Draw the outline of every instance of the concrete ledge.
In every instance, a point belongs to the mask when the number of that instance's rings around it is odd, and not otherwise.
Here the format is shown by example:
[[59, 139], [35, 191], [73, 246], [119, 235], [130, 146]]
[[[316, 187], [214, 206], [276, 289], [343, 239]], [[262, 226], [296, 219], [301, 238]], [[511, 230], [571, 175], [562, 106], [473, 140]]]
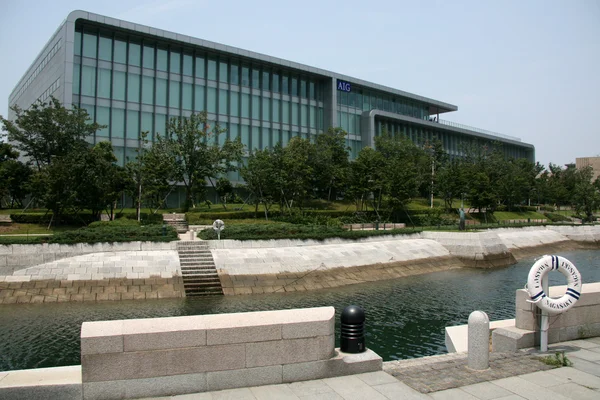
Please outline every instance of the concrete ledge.
[[63, 367], [23, 370], [0, 372], [0, 399], [23, 400], [51, 399], [80, 400], [82, 397], [82, 391], [81, 366], [70, 366], [68, 367]]
[[[448, 353], [462, 353], [468, 351], [468, 325], [462, 325], [447, 327], [445, 329], [445, 343]], [[490, 321], [490, 332], [494, 331], [495, 329], [513, 326], [515, 325], [515, 319], [507, 319], [509, 320]]]

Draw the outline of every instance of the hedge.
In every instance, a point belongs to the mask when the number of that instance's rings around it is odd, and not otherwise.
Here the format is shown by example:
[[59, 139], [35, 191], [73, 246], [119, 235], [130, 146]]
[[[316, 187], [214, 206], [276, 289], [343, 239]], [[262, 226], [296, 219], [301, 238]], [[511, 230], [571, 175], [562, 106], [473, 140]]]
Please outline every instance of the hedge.
[[[52, 217], [52, 213], [20, 213], [18, 214], [11, 214], [10, 217], [12, 221], [18, 223], [41, 224], [49, 224]], [[58, 223], [62, 225], [87, 225], [93, 222], [97, 221], [91, 213], [80, 213], [76, 214], [62, 214], [59, 221], [53, 221], [53, 223]], [[141, 213], [141, 222], [144, 224], [163, 224], [163, 219], [162, 214], [157, 214]], [[128, 212], [124, 213], [116, 213], [115, 218], [124, 218], [132, 220], [137, 220], [137, 214], [134, 212]]]
[[87, 243], [116, 242], [146, 241], [157, 242], [166, 242], [178, 240], [178, 236], [176, 230], [170, 226], [165, 226], [163, 235], [163, 225], [149, 225], [145, 226], [116, 224], [104, 222], [98, 222], [98, 225], [83, 228], [75, 230], [62, 232], [49, 236], [13, 237], [0, 237], [0, 243], [5, 244], [14, 244], [49, 243], [64, 244]]
[[[277, 224], [259, 225], [242, 225], [227, 227], [221, 232], [221, 239], [244, 240], [298, 239], [324, 240], [330, 238], [335, 238], [356, 239], [374, 236], [409, 234], [419, 232], [422, 230], [408, 229], [402, 229], [383, 231], [348, 231], [338, 227], [314, 226], [297, 225], [282, 223]], [[205, 240], [210, 240], [217, 239], [217, 233], [212, 229], [208, 229], [198, 232], [198, 237]]]

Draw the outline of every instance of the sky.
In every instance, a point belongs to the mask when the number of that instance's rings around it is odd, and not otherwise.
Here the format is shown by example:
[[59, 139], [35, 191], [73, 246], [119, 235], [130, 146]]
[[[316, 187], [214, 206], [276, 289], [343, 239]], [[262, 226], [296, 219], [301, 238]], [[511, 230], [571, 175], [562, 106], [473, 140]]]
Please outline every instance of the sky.
[[71, 10], [79, 9], [241, 48], [325, 69], [456, 105], [459, 111], [441, 115], [443, 119], [516, 137], [536, 147], [536, 160], [547, 166], [549, 162], [561, 165], [574, 162], [575, 158], [600, 155], [600, 43], [600, 0], [502, 0], [356, 1], [305, 0], [299, 1], [273, 0], [164, 0], [160, 1], [112, 0], [95, 1], [83, 0], [1, 0], [0, 27], [0, 115], [7, 115], [9, 94], [46, 43]]

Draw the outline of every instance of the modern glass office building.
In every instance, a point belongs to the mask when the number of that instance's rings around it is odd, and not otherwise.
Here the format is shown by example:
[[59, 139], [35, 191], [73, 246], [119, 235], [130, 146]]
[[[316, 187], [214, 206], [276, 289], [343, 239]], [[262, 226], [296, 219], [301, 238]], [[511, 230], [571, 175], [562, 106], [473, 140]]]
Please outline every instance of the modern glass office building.
[[[9, 104], [26, 108], [36, 101], [45, 100], [51, 95], [57, 98], [66, 106], [76, 105], [85, 109], [96, 122], [107, 127], [97, 132], [92, 142], [111, 140], [120, 164], [135, 156], [141, 131], [150, 131], [153, 138], [164, 133], [168, 119], [175, 116], [188, 116], [194, 112], [206, 110], [210, 120], [226, 128], [229, 138], [240, 137], [247, 150], [272, 146], [279, 142], [285, 145], [295, 136], [309, 138], [332, 127], [340, 127], [348, 132], [347, 142], [353, 159], [364, 146], [374, 146], [374, 139], [384, 128], [393, 133], [405, 135], [418, 144], [424, 144], [438, 138], [451, 156], [460, 156], [465, 143], [482, 143], [501, 142], [507, 156], [535, 160], [534, 147], [515, 138], [441, 120], [440, 114], [458, 110], [454, 105], [316, 68], [216, 43], [81, 11], [74, 11], [66, 18], [9, 96]], [[235, 181], [239, 179], [235, 174], [229, 177]], [[9, 119], [15, 116], [9, 110]]]

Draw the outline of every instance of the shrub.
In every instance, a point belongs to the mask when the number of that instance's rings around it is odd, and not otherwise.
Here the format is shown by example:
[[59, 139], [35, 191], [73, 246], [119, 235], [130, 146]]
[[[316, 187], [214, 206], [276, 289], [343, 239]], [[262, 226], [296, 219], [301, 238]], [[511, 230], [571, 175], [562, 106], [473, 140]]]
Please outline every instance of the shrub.
[[[253, 225], [235, 225], [225, 228], [221, 233], [221, 239], [246, 240], [294, 239], [305, 239], [322, 240], [330, 238], [340, 238], [355, 239], [373, 236], [393, 235], [402, 234], [414, 233], [418, 230], [408, 229], [402, 229], [386, 231], [347, 231], [338, 226], [317, 226], [295, 225], [287, 223], [279, 223], [275, 224]], [[211, 229], [206, 229], [198, 233], [198, 237], [205, 240], [217, 239], [217, 235], [215, 231]]]
[[[141, 223], [145, 225], [152, 224], [163, 224], [163, 215], [158, 213], [157, 214], [147, 213], [141, 213], [140, 215]], [[137, 212], [125, 212], [123, 213], [117, 213], [116, 216], [119, 219], [123, 218], [129, 220], [133, 220], [137, 222]]]
[[150, 241], [156, 242], [177, 240], [178, 236], [176, 230], [170, 226], [165, 226], [163, 235], [163, 226], [154, 224], [145, 226], [113, 224], [111, 222], [94, 226], [71, 231], [67, 231], [61, 232], [50, 237], [49, 243], [88, 243], [111, 242]]
[[[19, 223], [42, 224], [49, 224], [52, 218], [52, 213], [20, 213], [18, 214], [11, 214], [10, 217], [13, 222]], [[70, 225], [86, 225], [94, 221], [95, 219], [93, 215], [89, 213], [79, 213], [75, 214], [62, 214], [59, 221], [54, 220], [53, 224]]]
[[571, 221], [570, 218], [560, 214], [552, 213], [549, 212], [544, 215], [551, 221], [554, 222], [561, 222], [566, 221], [564, 222], [569, 222]]

